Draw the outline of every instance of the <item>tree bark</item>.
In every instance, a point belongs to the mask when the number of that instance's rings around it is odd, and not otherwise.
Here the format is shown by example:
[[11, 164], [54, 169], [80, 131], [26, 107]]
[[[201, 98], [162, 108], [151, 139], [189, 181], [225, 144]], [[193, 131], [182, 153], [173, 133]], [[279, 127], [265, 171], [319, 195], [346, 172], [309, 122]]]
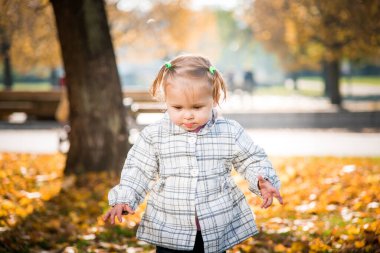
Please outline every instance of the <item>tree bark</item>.
[[119, 78], [103, 0], [51, 0], [54, 10], [66, 76], [66, 82], [70, 107], [70, 122], [71, 130], [69, 135], [70, 147], [67, 157], [65, 174], [77, 174], [89, 171], [118, 170], [123, 164], [128, 148], [128, 136], [125, 117], [125, 112], [122, 101], [122, 92]]
[[327, 63], [324, 59], [321, 64], [322, 64], [322, 75], [324, 83], [324, 91], [323, 93], [325, 97], [329, 97], [330, 92], [329, 91], [327, 76]]
[[332, 61], [327, 61], [326, 64], [326, 81], [327, 81], [326, 85], [328, 88], [328, 92], [331, 104], [341, 105], [341, 96], [339, 87], [340, 73], [339, 62], [338, 60], [334, 60]]
[[298, 73], [296, 72], [291, 72], [291, 73], [290, 75], [294, 85], [293, 88], [295, 91], [298, 91], [299, 87], [298, 86]]
[[13, 85], [12, 68], [10, 56], [9, 51], [10, 47], [8, 43], [4, 42], [3, 42], [1, 46], [1, 53], [3, 56], [3, 74], [5, 90], [6, 89], [10, 91]]
[[57, 89], [59, 88], [59, 79], [58, 70], [54, 67], [52, 67], [50, 71], [50, 83], [52, 87], [52, 88]]

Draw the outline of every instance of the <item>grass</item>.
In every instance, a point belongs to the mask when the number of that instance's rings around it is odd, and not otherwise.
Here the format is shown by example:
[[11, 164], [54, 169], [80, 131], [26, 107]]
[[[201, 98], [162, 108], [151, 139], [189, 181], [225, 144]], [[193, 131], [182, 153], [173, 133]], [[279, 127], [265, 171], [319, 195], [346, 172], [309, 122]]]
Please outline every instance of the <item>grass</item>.
[[[349, 84], [356, 85], [371, 85], [380, 86], [380, 76], [355, 76], [350, 79], [350, 84], [347, 77], [341, 77], [341, 84], [345, 85]], [[49, 82], [34, 82], [36, 83], [28, 82], [16, 82], [13, 88], [15, 90], [24, 90], [31, 91], [36, 90], [36, 91], [46, 90], [50, 90], [53, 88]], [[279, 94], [288, 95], [290, 94], [290, 91], [286, 91], [285, 89], [281, 89], [282, 85], [267, 87], [262, 87], [258, 88], [258, 92], [266, 93], [272, 91]], [[322, 77], [318, 76], [313, 76], [309, 77], [303, 77], [299, 78], [299, 81], [308, 81], [323, 82]], [[3, 90], [5, 88], [3, 84], [4, 83], [0, 83], [0, 90]], [[306, 93], [309, 91], [305, 91]]]
[[[340, 80], [343, 85], [353, 84], [354, 85], [371, 85], [380, 86], [380, 76], [355, 76], [350, 79], [350, 80], [346, 77], [341, 77], [341, 79]], [[301, 80], [314, 81], [319, 82], [323, 82], [322, 77], [318, 76], [312, 77], [303, 77], [299, 79]]]
[[[297, 90], [293, 90], [293, 89], [280, 84], [272, 86], [260, 86], [255, 89], [254, 94], [257, 95], [266, 95], [285, 96], [298, 95], [312, 97], [319, 97], [323, 96], [323, 81], [321, 77], [316, 76], [314, 77], [303, 77], [298, 80], [299, 86]], [[349, 80], [345, 77], [341, 77], [341, 85], [344, 86], [350, 85], [351, 86], [376, 86], [380, 87], [380, 76], [377, 77], [373, 76], [355, 76]], [[25, 83], [27, 82], [16, 82], [12, 90], [19, 91], [49, 91], [54, 89], [49, 82]], [[0, 91], [5, 89], [4, 85], [0, 82]]]
[[[361, 77], [353, 77], [351, 80], [352, 83], [356, 85], [373, 85], [380, 86], [380, 77], [369, 77], [363, 76]], [[348, 79], [346, 78], [344, 78], [343, 81], [344, 84], [346, 84], [348, 83]]]
[[[13, 87], [12, 90], [19, 91], [48, 91], [53, 89], [53, 88], [49, 82], [38, 82], [34, 83], [24, 82], [16, 82]], [[3, 83], [0, 83], [0, 91], [5, 89], [5, 87]]]
[[258, 87], [254, 92], [255, 95], [273, 95], [282, 96], [299, 95], [315, 97], [322, 96], [322, 90], [309, 89], [305, 88], [300, 89], [296, 90], [290, 89], [284, 86], [280, 85], [276, 86], [264, 87]]
[[[321, 77], [303, 77], [298, 80], [298, 89], [294, 90], [293, 88], [282, 85], [268, 86], [259, 86], [254, 92], [255, 95], [276, 95], [280, 96], [299, 95], [313, 97], [318, 97], [323, 96], [323, 89], [324, 85]], [[346, 77], [342, 77], [340, 81], [342, 86], [363, 86], [380, 87], [380, 77], [358, 76], [351, 78], [349, 81]]]

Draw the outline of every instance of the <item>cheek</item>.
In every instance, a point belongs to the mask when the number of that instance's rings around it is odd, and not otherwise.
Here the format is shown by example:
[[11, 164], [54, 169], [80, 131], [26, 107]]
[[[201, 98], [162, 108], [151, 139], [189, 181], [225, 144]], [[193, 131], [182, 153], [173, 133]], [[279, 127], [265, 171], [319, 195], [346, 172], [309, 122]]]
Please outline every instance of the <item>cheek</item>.
[[201, 119], [206, 122], [210, 119], [211, 119], [212, 115], [212, 109], [211, 111], [208, 107], [207, 109], [201, 111], [199, 115], [199, 119]]
[[180, 117], [180, 113], [177, 112], [173, 110], [168, 109], [167, 111], [169, 115], [170, 120], [175, 123], [177, 123], [178, 122]]

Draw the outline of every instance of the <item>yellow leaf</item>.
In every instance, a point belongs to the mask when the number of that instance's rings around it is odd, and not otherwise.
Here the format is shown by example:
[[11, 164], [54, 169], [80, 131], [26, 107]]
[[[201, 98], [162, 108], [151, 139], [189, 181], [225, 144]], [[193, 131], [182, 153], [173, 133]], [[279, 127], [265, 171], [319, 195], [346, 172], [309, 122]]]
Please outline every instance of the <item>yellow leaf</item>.
[[287, 248], [282, 244], [279, 244], [274, 247], [275, 252], [286, 252]]
[[355, 241], [355, 243], [354, 243], [356, 248], [361, 248], [365, 246], [365, 240], [361, 240], [359, 241]]
[[360, 233], [360, 228], [358, 227], [354, 227], [352, 226], [348, 228], [347, 233], [350, 235], [356, 235]]
[[310, 247], [310, 250], [313, 251], [318, 252], [323, 251], [327, 251], [331, 249], [331, 247], [323, 242], [320, 238], [317, 238], [313, 240], [309, 243]]
[[44, 224], [47, 228], [51, 229], [55, 229], [58, 230], [61, 226], [60, 220], [56, 219], [52, 220], [51, 220]]
[[293, 242], [291, 246], [291, 252], [302, 252], [302, 251], [304, 247], [304, 245], [302, 243], [298, 242]]
[[3, 209], [11, 209], [15, 207], [13, 206], [15, 206], [13, 202], [10, 201], [5, 199], [6, 200], [3, 200], [1, 207]]

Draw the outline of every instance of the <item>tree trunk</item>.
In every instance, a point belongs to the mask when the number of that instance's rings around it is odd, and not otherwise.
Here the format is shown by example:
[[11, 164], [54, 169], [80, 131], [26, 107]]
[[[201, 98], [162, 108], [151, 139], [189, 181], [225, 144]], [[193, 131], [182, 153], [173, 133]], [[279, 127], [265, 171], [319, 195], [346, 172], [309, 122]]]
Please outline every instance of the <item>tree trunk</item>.
[[10, 47], [8, 43], [4, 42], [3, 43], [1, 47], [3, 58], [3, 74], [5, 90], [6, 89], [10, 91], [13, 85], [12, 70], [11, 61], [10, 57], [9, 52]]
[[294, 84], [293, 89], [296, 91], [298, 91], [299, 87], [298, 89], [298, 73], [296, 72], [292, 72], [291, 74], [291, 78], [293, 82], [293, 86]]
[[52, 87], [52, 88], [57, 89], [59, 88], [59, 79], [58, 70], [56, 68], [52, 67], [50, 71], [50, 83]]
[[117, 170], [121, 168], [128, 149], [128, 137], [124, 109], [122, 101], [122, 92], [106, 15], [103, 0], [51, 0], [54, 10], [66, 76], [66, 81], [70, 106], [70, 120], [71, 130], [69, 135], [70, 147], [67, 158], [65, 174], [82, 173], [88, 171]]
[[324, 84], [324, 89], [323, 93], [325, 97], [329, 97], [330, 92], [329, 91], [327, 76], [327, 63], [324, 59], [321, 64], [322, 64], [322, 76]]
[[331, 61], [326, 61], [324, 64], [325, 90], [332, 104], [341, 105], [341, 96], [339, 86], [340, 73], [339, 62], [338, 60], [335, 60]]

